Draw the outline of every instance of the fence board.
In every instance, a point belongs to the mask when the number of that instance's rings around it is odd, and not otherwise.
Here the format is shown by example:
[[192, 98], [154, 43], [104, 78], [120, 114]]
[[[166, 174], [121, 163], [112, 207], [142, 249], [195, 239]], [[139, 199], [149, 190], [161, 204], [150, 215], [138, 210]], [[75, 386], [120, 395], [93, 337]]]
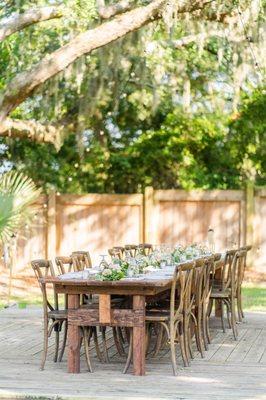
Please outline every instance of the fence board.
[[209, 228], [214, 229], [215, 235], [215, 244], [217, 249], [229, 246], [234, 242], [240, 245], [241, 227], [240, 221], [241, 215], [241, 202], [219, 201], [220, 202], [208, 200], [209, 201], [159, 201], [159, 243], [169, 243], [173, 244], [180, 243], [185, 245], [194, 242], [204, 242], [207, 238], [207, 232]]
[[92, 196], [91, 195], [79, 197], [69, 196], [67, 198], [61, 195], [57, 205], [57, 252], [64, 255], [76, 250], [90, 250], [92, 257], [94, 263], [99, 261], [99, 254], [106, 254], [108, 248], [116, 245], [128, 243], [138, 243], [142, 241], [143, 212], [142, 207], [143, 202], [142, 195], [121, 195], [121, 202], [119, 203], [119, 195], [103, 195], [102, 200], [98, 197], [102, 195]]
[[[146, 187], [145, 194], [93, 194], [79, 195], [65, 194], [58, 196], [41, 196], [38, 202], [41, 208], [30, 230], [24, 227], [19, 236], [13, 268], [13, 287], [16, 294], [29, 291], [29, 287], [36, 286], [29, 263], [32, 259], [50, 257], [54, 254], [61, 255], [67, 255], [76, 250], [89, 250], [92, 255], [93, 263], [99, 262], [99, 255], [107, 253], [108, 248], [117, 245], [145, 242], [156, 243], [187, 244], [193, 242], [206, 242], [208, 228], [213, 228], [215, 232], [215, 242], [217, 250], [221, 248], [230, 247], [232, 243], [243, 244], [247, 241], [257, 249], [254, 253], [254, 268], [258, 271], [265, 271], [266, 261], [266, 189], [255, 190], [251, 184], [247, 191], [227, 190], [193, 190], [188, 192], [183, 190], [155, 190]], [[0, 295], [7, 292], [7, 288], [9, 271], [3, 266], [3, 261], [0, 260]]]

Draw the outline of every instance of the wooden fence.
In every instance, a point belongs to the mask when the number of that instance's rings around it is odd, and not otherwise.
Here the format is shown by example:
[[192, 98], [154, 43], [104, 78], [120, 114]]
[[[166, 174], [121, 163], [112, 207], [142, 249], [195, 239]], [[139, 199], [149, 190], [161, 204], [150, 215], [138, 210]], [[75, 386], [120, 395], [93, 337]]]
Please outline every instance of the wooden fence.
[[[31, 227], [24, 227], [17, 244], [13, 266], [13, 283], [15, 293], [19, 295], [31, 287], [36, 286], [29, 263], [31, 259], [42, 258], [48, 258], [52, 259], [57, 255], [67, 255], [76, 250], [90, 250], [94, 264], [99, 261], [99, 254], [107, 254], [107, 249], [115, 245], [146, 242], [156, 243], [187, 244], [193, 242], [202, 242], [206, 240], [207, 232], [210, 227], [214, 229], [215, 235], [215, 242], [217, 249], [230, 246], [234, 243], [241, 245], [248, 243], [253, 244], [254, 249], [249, 259], [249, 267], [256, 268], [257, 272], [262, 272], [266, 265], [266, 189], [256, 189], [248, 184], [246, 191], [230, 190], [193, 191], [175, 190], [154, 190], [150, 187], [146, 188], [144, 194], [115, 194], [57, 195], [53, 192], [48, 196], [42, 196], [39, 201], [40, 210]], [[0, 268], [0, 293], [6, 292], [9, 271], [1, 263]]]

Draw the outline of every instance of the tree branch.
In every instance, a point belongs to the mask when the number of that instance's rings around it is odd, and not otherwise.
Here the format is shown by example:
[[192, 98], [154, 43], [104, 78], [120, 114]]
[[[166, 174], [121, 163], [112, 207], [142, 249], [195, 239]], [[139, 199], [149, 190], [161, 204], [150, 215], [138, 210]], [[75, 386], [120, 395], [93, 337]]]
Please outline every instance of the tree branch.
[[68, 43], [43, 59], [30, 71], [26, 71], [18, 74], [7, 86], [5, 91], [0, 98], [0, 123], [6, 118], [8, 114], [32, 94], [33, 91], [46, 81], [57, 74], [84, 54], [89, 54], [94, 50], [114, 41], [130, 32], [134, 31], [154, 20], [160, 18], [160, 10], [166, 0], [155, 0], [147, 6], [140, 7], [116, 17], [112, 21], [106, 22], [95, 28], [80, 34]]
[[24, 120], [11, 119], [7, 118], [0, 126], [0, 136], [7, 137], [23, 139], [27, 138], [38, 143], [51, 143], [59, 150], [62, 144], [63, 140], [63, 127], [61, 126], [59, 127], [51, 125], [44, 125], [38, 122], [32, 120], [22, 121]]
[[[67, 44], [63, 46], [51, 54], [46, 56], [36, 65], [31, 70], [20, 73], [12, 79], [0, 97], [0, 125], [10, 113], [13, 110], [27, 98], [40, 86], [45, 82], [66, 68], [77, 59], [83, 55], [89, 54], [94, 50], [104, 46], [128, 34], [157, 19], [162, 17], [161, 11], [168, 0], [154, 0], [146, 6], [142, 6], [117, 16], [112, 20], [104, 23], [97, 27], [89, 30], [78, 35]], [[177, 10], [179, 14], [184, 13], [193, 13], [209, 5], [213, 0], [196, 0], [194, 1], [188, 0], [184, 3]]]
[[39, 22], [56, 18], [60, 18], [62, 15], [62, 10], [60, 7], [50, 6], [52, 7], [33, 8], [28, 10], [21, 14], [17, 13], [12, 14], [11, 16], [0, 21], [0, 42], [6, 38], [14, 33], [23, 29], [26, 27]]
[[118, 14], [120, 14], [127, 11], [131, 9], [134, 4], [135, 3], [131, 0], [121, 0], [121, 1], [111, 5], [107, 6], [105, 6], [105, 2], [101, 0], [97, 1], [98, 6], [98, 10], [99, 16], [103, 19], [108, 19]]
[[212, 37], [226, 38], [230, 41], [239, 42], [245, 40], [245, 35], [241, 36], [237, 35], [232, 31], [226, 30], [221, 31], [213, 30], [205, 31], [207, 32], [203, 32], [186, 36], [180, 39], [173, 42], [173, 44], [175, 48], [181, 48], [193, 42], [194, 42], [206, 39]]

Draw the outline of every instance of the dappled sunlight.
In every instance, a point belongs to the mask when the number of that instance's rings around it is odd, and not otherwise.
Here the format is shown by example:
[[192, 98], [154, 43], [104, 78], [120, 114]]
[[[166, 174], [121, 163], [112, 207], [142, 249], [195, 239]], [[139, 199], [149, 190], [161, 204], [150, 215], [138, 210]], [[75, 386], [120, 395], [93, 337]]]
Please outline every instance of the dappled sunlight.
[[180, 375], [181, 376], [176, 377], [177, 380], [192, 384], [194, 383], [207, 384], [219, 384], [222, 382], [218, 379], [217, 379], [206, 377], [185, 376], [184, 376]]
[[60, 214], [58, 213], [59, 228], [60, 246], [58, 249], [58, 254], [63, 255], [67, 255], [76, 250], [89, 250], [92, 256], [93, 263], [99, 262], [99, 255], [107, 253], [108, 248], [127, 243], [140, 243], [140, 229], [139, 206], [123, 205], [119, 206], [115, 205], [85, 205], [81, 206], [77, 205], [68, 205], [60, 209]]
[[209, 228], [214, 229], [215, 235], [215, 245], [217, 249], [225, 248], [235, 242], [239, 243], [240, 239], [240, 229], [239, 220], [240, 202], [214, 201], [183, 201], [167, 202], [161, 201], [159, 209], [160, 211], [159, 221], [160, 231], [160, 243], [170, 243], [174, 244], [179, 243], [186, 245], [195, 242], [203, 242], [207, 240], [207, 232]]

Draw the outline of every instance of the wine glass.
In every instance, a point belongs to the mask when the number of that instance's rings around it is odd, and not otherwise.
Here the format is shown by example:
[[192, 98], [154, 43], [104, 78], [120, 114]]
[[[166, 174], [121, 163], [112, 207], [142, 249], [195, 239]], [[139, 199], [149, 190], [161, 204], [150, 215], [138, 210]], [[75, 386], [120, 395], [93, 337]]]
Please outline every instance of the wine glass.
[[104, 254], [99, 256], [102, 257], [102, 258], [99, 265], [99, 269], [102, 270], [107, 267], [108, 267], [108, 263], [106, 259], [106, 257], [109, 255]]

